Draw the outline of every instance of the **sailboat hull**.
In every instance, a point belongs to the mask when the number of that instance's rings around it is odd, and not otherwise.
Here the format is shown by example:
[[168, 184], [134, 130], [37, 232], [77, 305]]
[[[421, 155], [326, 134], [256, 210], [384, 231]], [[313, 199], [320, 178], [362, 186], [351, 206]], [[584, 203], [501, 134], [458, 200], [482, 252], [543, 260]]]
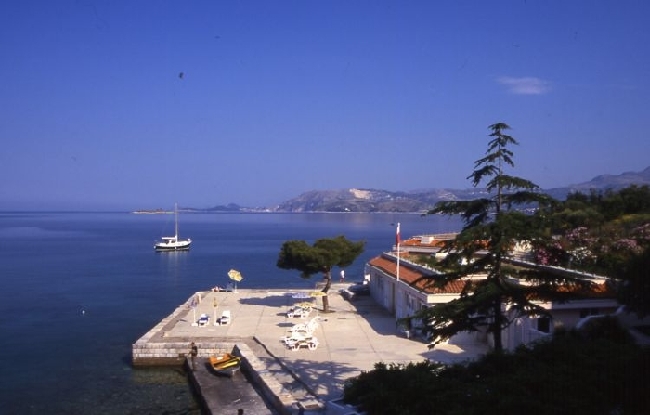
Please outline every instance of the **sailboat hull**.
[[160, 243], [153, 245], [156, 252], [180, 251], [189, 251], [191, 243], [191, 241], [180, 241], [173, 244]]

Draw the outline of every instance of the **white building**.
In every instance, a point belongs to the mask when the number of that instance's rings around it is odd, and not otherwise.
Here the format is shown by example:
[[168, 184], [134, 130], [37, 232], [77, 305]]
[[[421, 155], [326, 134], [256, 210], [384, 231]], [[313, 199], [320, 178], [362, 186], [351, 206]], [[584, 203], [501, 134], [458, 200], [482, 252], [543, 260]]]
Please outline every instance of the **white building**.
[[[398, 271], [396, 253], [386, 253], [370, 260], [366, 267], [366, 273], [369, 278], [370, 294], [376, 302], [394, 314], [397, 319], [413, 316], [420, 309], [448, 302], [459, 297], [468, 280], [474, 278], [485, 278], [485, 275], [478, 275], [460, 280], [455, 280], [442, 287], [433, 287], [430, 282], [437, 275], [436, 271], [420, 266], [408, 261], [408, 255], [400, 255]], [[604, 279], [592, 278], [593, 287], [587, 298], [563, 302], [538, 302], [539, 305], [548, 310], [551, 317], [543, 316], [537, 318], [523, 317], [514, 319], [512, 324], [502, 332], [502, 341], [505, 349], [512, 350], [520, 344], [527, 344], [552, 334], [554, 330], [562, 328], [568, 329], [575, 328], [580, 319], [593, 315], [613, 314], [616, 310], [617, 304], [614, 294], [608, 290]], [[484, 331], [460, 333], [449, 339], [446, 343], [457, 344], [481, 343], [491, 345], [491, 337]]]

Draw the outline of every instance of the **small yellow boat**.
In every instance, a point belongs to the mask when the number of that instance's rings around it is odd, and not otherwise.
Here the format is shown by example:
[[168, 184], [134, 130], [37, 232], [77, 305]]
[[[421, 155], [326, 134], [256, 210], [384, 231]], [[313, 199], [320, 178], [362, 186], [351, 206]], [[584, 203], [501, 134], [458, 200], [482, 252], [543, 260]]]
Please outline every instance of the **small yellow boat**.
[[214, 371], [218, 373], [229, 374], [238, 369], [240, 365], [241, 358], [239, 356], [235, 356], [229, 353], [222, 354], [218, 357], [210, 356], [209, 359], [210, 365]]

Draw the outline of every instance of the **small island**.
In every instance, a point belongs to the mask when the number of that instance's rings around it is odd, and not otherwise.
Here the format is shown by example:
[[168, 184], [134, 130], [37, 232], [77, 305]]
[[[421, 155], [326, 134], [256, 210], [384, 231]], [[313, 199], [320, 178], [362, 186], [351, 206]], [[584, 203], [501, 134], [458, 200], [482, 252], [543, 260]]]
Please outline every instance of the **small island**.
[[138, 210], [131, 212], [134, 214], [172, 214], [175, 212], [171, 211], [167, 211], [160, 208], [152, 210], [151, 209], [143, 210]]

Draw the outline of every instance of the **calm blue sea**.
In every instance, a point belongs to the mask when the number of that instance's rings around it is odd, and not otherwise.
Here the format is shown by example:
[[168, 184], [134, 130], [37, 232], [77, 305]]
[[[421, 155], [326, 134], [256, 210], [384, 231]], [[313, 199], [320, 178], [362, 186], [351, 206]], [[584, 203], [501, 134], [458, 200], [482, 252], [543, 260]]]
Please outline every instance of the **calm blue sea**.
[[443, 217], [397, 214], [185, 214], [180, 216], [180, 234], [193, 240], [192, 251], [176, 253], [154, 253], [153, 240], [173, 233], [173, 215], [138, 215], [127, 213], [0, 213], [0, 277], [2, 284], [0, 307], [0, 389], [2, 396], [1, 414], [199, 414], [198, 406], [188, 388], [186, 375], [179, 370], [133, 370], [130, 365], [131, 344], [195, 292], [228, 283], [227, 272], [231, 267], [240, 270], [244, 278], [239, 288], [313, 287], [317, 279], [305, 282], [296, 272], [278, 269], [275, 265], [280, 247], [285, 240], [299, 239], [311, 242], [319, 238], [344, 235], [349, 239], [367, 241], [366, 251], [352, 267], [346, 269], [346, 280], [361, 280], [365, 261], [390, 249], [395, 241], [395, 223], [400, 221], [402, 238], [418, 234], [456, 231], [460, 226], [458, 220]]

